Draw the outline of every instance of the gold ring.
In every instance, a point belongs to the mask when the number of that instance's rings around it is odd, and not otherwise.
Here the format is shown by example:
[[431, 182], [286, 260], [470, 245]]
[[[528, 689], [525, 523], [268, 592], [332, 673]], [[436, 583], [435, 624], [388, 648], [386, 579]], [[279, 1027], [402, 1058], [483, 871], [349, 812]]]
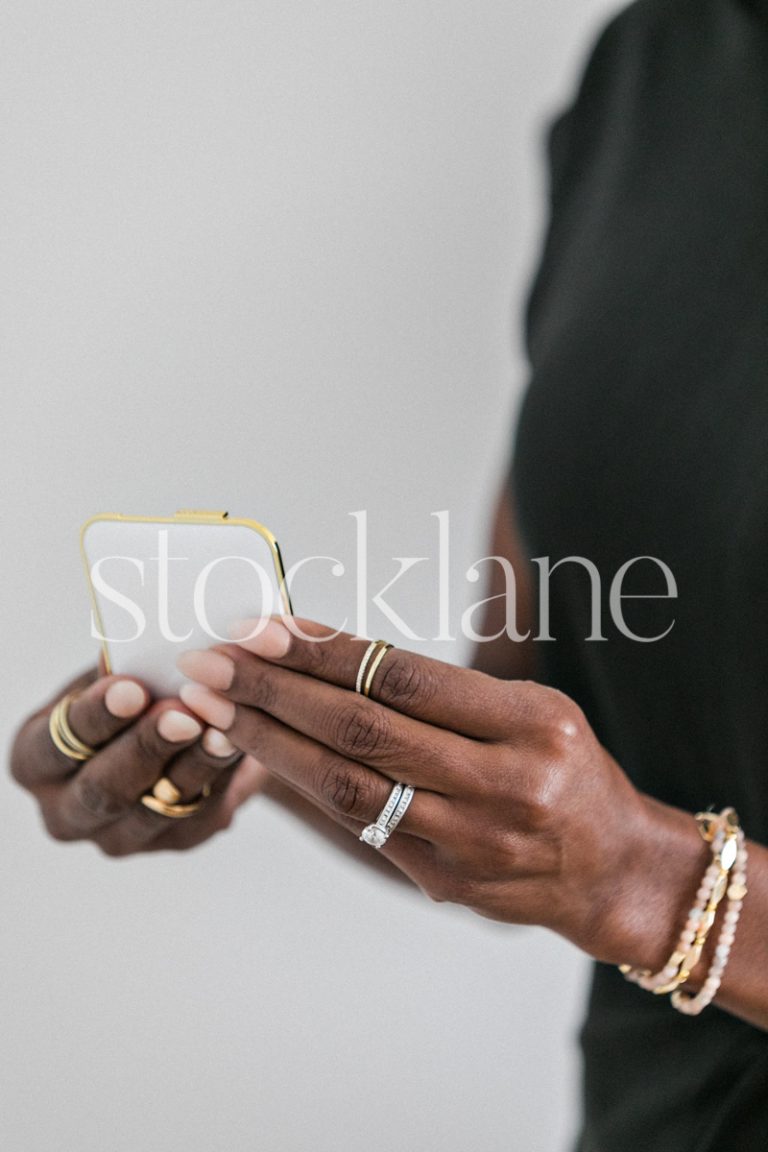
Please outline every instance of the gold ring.
[[393, 646], [385, 641], [377, 640], [369, 644], [362, 658], [356, 678], [355, 691], [359, 694], [370, 697], [373, 680], [376, 672], [384, 657]]
[[178, 804], [181, 800], [182, 796], [181, 792], [171, 780], [164, 776], [155, 783], [151, 793], [159, 800], [165, 804], [174, 805]]
[[185, 804], [179, 803], [181, 792], [171, 780], [162, 775], [153, 787], [152, 791], [141, 796], [141, 803], [154, 812], [169, 818], [182, 819], [193, 815], [200, 809], [203, 803], [211, 795], [211, 788], [209, 784], [204, 785], [198, 797]]
[[70, 759], [82, 762], [89, 760], [96, 754], [96, 750], [83, 742], [75, 735], [69, 723], [68, 714], [70, 705], [78, 693], [68, 693], [55, 704], [49, 716], [49, 732], [52, 740], [57, 749]]

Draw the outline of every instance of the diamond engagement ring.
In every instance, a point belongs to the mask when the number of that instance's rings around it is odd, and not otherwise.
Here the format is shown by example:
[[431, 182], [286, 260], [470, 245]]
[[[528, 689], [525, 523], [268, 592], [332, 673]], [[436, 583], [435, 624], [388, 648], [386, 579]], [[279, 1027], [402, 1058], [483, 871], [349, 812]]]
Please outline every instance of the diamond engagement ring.
[[378, 850], [383, 847], [404, 816], [413, 797], [415, 790], [412, 786], [396, 783], [393, 787], [387, 802], [375, 822], [365, 827], [359, 838], [363, 842]]

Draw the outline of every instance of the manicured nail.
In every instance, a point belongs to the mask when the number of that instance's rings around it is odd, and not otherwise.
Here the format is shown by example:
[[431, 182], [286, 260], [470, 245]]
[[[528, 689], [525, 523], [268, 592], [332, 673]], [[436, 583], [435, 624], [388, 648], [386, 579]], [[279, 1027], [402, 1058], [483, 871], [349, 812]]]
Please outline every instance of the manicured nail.
[[235, 664], [231, 658], [222, 653], [211, 650], [189, 650], [184, 652], [177, 658], [176, 665], [181, 672], [192, 680], [221, 691], [226, 690], [230, 687], [234, 678]]
[[207, 688], [195, 683], [182, 685], [179, 694], [185, 704], [208, 724], [215, 728], [222, 730], [228, 729], [234, 721], [235, 713], [235, 705]]
[[281, 658], [287, 654], [291, 641], [291, 635], [287, 628], [277, 619], [271, 617], [249, 619], [237, 622], [230, 630], [230, 637], [245, 649], [259, 656], [269, 659]]
[[202, 732], [202, 726], [195, 718], [179, 711], [171, 709], [163, 712], [159, 717], [157, 723], [157, 731], [164, 740], [173, 743], [191, 740], [199, 736]]
[[204, 750], [211, 756], [222, 758], [227, 758], [233, 755], [236, 750], [234, 745], [229, 740], [224, 733], [215, 728], [210, 727], [205, 730], [201, 744]]
[[134, 717], [142, 711], [147, 702], [147, 695], [144, 689], [134, 681], [126, 680], [121, 680], [112, 683], [107, 690], [104, 697], [105, 706], [112, 716], [123, 719]]

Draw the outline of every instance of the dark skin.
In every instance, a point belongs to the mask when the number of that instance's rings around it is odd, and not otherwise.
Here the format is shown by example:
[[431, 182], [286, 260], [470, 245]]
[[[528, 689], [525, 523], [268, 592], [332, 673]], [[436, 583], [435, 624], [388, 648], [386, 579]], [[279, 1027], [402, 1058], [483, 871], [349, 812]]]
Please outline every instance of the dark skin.
[[[69, 760], [53, 745], [48, 730], [48, 716], [60, 693], [25, 721], [17, 735], [11, 753], [11, 775], [34, 796], [49, 834], [60, 841], [91, 840], [107, 855], [119, 856], [142, 851], [192, 848], [230, 825], [235, 810], [251, 790], [242, 777], [250, 766], [244, 765], [240, 780], [236, 778], [242, 755], [232, 747], [224, 758], [207, 753], [200, 737], [170, 742], [159, 734], [156, 722], [165, 711], [186, 711], [180, 701], [167, 700], [150, 703], [148, 692], [135, 716], [116, 717], [105, 706], [106, 691], [119, 679], [92, 671], [70, 682], [63, 692], [79, 691], [68, 712], [73, 731], [99, 752], [84, 765]], [[211, 796], [194, 817], [172, 822], [138, 803], [138, 798], [164, 774], [181, 790], [183, 802], [195, 798], [206, 784], [211, 788]]]
[[[92, 839], [109, 854], [194, 846], [228, 825], [237, 806], [255, 791], [264, 791], [370, 864], [397, 869], [434, 899], [454, 901], [501, 922], [542, 924], [566, 937], [597, 960], [661, 969], [679, 933], [710, 856], [691, 816], [640, 793], [600, 743], [574, 701], [526, 678], [535, 671], [533, 646], [500, 639], [480, 646], [474, 670], [461, 669], [399, 649], [389, 652], [375, 678], [370, 701], [352, 691], [365, 642], [306, 621], [298, 621], [304, 636], [294, 635], [275, 619], [261, 636], [183, 657], [180, 666], [192, 680], [179, 701], [146, 702], [135, 717], [115, 718], [103, 705], [110, 678], [89, 678], [69, 714], [79, 738], [101, 749], [84, 767], [71, 763], [52, 746], [46, 725], [49, 705], [24, 723], [13, 747], [12, 772], [35, 796], [51, 833], [61, 839]], [[764, 977], [768, 940], [768, 849], [750, 842], [749, 891], [717, 1003], [761, 1028], [768, 1029], [768, 989]], [[196, 738], [170, 744], [157, 733], [158, 717], [165, 709], [197, 716], [246, 754], [212, 757]], [[497, 511], [492, 552], [510, 559], [520, 582], [518, 629], [527, 631], [531, 602], [522, 550], [508, 499], [502, 496]], [[211, 783], [212, 796], [190, 820], [172, 821], [143, 809], [138, 799], [164, 773], [177, 784], [186, 800]], [[365, 824], [375, 820], [397, 779], [418, 789], [403, 822], [379, 854], [356, 840]], [[490, 603], [484, 633], [503, 629], [504, 607], [502, 599]]]

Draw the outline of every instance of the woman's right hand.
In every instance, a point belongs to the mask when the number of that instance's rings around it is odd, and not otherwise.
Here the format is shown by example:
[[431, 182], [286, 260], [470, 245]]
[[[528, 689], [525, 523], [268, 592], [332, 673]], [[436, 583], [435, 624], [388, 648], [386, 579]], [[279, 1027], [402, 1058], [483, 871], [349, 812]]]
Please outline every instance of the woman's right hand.
[[[150, 703], [149, 693], [137, 680], [91, 673], [74, 680], [51, 703], [28, 718], [17, 732], [11, 754], [11, 772], [15, 780], [35, 797], [48, 832], [58, 841], [91, 840], [109, 856], [121, 856], [148, 850], [192, 848], [230, 825], [235, 810], [249, 796], [261, 789], [266, 774], [252, 758], [242, 756], [220, 732], [203, 726], [178, 699], [166, 699]], [[49, 717], [57, 699], [67, 693], [77, 693], [68, 710], [68, 722], [79, 740], [97, 751], [85, 762], [72, 760], [56, 747], [49, 732]], [[139, 800], [164, 775], [181, 791], [180, 804], [189, 803], [210, 787], [210, 795], [202, 801], [199, 811], [181, 820], [161, 815], [144, 806]]]

